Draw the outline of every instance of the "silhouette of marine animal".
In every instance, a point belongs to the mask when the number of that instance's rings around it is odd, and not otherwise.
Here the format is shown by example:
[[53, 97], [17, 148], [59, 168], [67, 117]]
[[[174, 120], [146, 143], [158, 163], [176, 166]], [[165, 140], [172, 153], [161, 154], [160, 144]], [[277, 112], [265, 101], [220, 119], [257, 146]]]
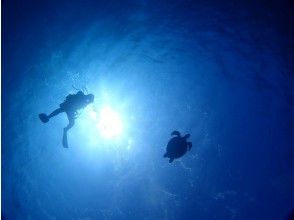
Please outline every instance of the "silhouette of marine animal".
[[192, 143], [191, 142], [187, 142], [187, 140], [190, 136], [190, 134], [186, 134], [186, 135], [182, 137], [179, 131], [173, 131], [171, 134], [171, 135], [176, 137], [171, 138], [168, 143], [166, 148], [166, 152], [163, 156], [169, 158], [169, 163], [173, 162], [174, 159], [179, 158], [186, 154], [187, 150], [189, 150], [190, 151], [192, 147]]

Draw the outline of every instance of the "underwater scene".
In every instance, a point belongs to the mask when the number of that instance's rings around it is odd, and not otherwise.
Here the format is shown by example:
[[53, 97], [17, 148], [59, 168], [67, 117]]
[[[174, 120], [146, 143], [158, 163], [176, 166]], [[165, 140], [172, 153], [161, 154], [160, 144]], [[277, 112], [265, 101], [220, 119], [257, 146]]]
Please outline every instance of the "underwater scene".
[[6, 220], [235, 220], [289, 220], [294, 218], [294, 2], [290, 0], [270, 1], [198, 0], [93, 0], [2, 0], [2, 42], [1, 185], [1, 219]]

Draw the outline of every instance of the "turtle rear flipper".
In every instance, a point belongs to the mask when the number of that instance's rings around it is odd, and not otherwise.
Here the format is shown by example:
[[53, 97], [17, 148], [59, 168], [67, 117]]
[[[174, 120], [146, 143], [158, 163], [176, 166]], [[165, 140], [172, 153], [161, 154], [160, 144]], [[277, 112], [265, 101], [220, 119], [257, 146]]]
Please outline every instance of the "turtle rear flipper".
[[38, 115], [40, 116], [39, 117], [40, 119], [43, 123], [47, 123], [49, 120], [49, 118], [46, 114], [42, 113]]
[[192, 146], [192, 142], [187, 142], [187, 144], [189, 151], [191, 150]]

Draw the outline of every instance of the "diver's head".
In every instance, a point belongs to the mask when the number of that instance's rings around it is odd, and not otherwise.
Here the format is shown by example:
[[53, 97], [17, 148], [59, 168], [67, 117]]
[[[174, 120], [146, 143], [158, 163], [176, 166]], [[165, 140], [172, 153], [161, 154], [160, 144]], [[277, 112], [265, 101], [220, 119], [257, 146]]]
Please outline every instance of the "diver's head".
[[86, 95], [87, 104], [88, 103], [93, 103], [94, 101], [94, 95], [93, 94], [90, 94]]

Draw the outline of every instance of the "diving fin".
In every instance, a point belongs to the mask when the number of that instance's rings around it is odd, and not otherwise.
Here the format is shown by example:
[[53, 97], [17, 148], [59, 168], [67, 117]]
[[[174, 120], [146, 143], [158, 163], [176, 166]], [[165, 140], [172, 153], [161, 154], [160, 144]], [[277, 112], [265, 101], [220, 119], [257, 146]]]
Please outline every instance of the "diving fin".
[[63, 134], [62, 144], [64, 148], [68, 148], [67, 134], [67, 131], [64, 131]]
[[43, 123], [47, 123], [49, 120], [49, 118], [46, 114], [42, 113], [38, 115], [40, 116], [39, 117], [40, 119]]

